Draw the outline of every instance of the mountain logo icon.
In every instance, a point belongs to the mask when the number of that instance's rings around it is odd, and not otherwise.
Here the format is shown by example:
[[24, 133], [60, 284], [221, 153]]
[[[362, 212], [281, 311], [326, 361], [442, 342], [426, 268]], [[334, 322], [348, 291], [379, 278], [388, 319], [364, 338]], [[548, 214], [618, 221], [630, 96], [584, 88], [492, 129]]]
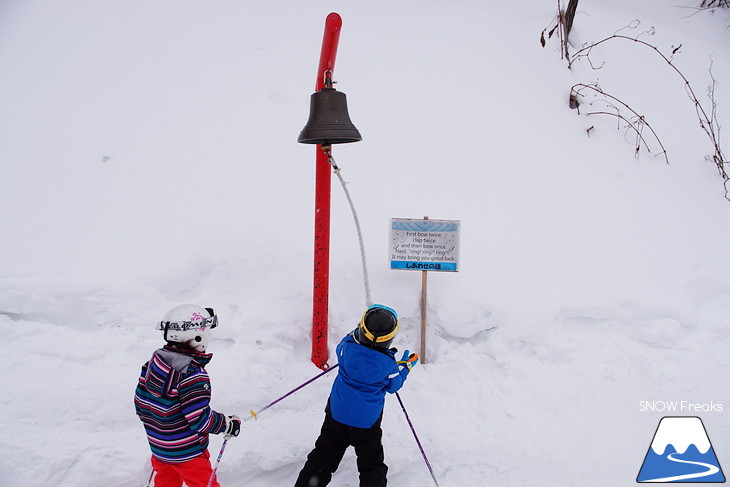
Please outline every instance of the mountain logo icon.
[[639, 483], [660, 483], [683, 482], [714, 483], [724, 483], [726, 479], [706, 431], [704, 425], [699, 417], [663, 417], [660, 421], [636, 480]]

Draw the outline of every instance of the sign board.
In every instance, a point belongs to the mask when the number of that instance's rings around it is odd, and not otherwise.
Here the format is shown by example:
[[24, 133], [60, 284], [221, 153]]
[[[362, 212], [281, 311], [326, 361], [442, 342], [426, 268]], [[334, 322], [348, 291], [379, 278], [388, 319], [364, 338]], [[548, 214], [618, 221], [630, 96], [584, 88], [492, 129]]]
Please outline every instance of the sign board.
[[458, 257], [460, 220], [412, 219], [402, 219], [392, 218], [390, 229], [390, 268], [425, 271], [458, 271]]

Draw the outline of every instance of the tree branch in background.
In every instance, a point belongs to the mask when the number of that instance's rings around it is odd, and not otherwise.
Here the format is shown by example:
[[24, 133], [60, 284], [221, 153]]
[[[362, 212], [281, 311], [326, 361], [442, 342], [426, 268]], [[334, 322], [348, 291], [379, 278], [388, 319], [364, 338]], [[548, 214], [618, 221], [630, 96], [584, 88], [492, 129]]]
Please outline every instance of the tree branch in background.
[[[583, 91], [591, 91], [604, 98], [598, 100], [614, 111], [594, 111], [586, 113], [586, 115], [607, 115], [617, 117], [620, 128], [620, 121], [626, 122], [625, 128], [635, 134], [635, 157], [638, 158], [642, 143], [648, 153], [652, 152], [648, 144], [643, 135], [644, 128], [648, 128], [659, 146], [662, 150], [656, 155], [662, 155], [668, 165], [669, 163], [667, 152], [658, 136], [654, 130], [646, 120], [644, 116], [640, 115], [628, 105], [619, 99], [605, 92], [598, 85], [578, 83], [571, 88], [569, 100], [571, 108], [577, 109], [580, 114], [581, 98], [585, 97]], [[628, 118], [621, 113], [622, 108], [632, 114]], [[592, 106], [595, 101], [588, 104]]]
[[556, 16], [554, 18], [555, 24], [548, 32], [547, 28], [542, 31], [540, 41], [543, 48], [546, 44], [545, 33], [548, 33], [549, 40], [556, 31], [560, 40], [561, 54], [561, 58], [569, 59], [568, 40], [577, 8], [578, 0], [569, 0], [567, 9], [563, 9], [560, 0], [558, 0]]
[[710, 9], [717, 7], [721, 7], [730, 8], [730, 0], [703, 0], [701, 4], [701, 8]]
[[[720, 147], [720, 127], [717, 117], [717, 108], [715, 94], [716, 81], [713, 76], [710, 68], [710, 76], [712, 81], [708, 92], [710, 103], [710, 115], [699, 100], [687, 78], [673, 63], [673, 59], [665, 55], [654, 46], [642, 40], [622, 35], [615, 34], [611, 36], [591, 44], [577, 51], [568, 62], [569, 69], [579, 59], [587, 59], [593, 69], [601, 69], [595, 68], [590, 58], [590, 54], [595, 47], [605, 43], [617, 41], [628, 41], [648, 49], [660, 57], [682, 80], [687, 94], [695, 108], [701, 127], [710, 140], [714, 153], [706, 158], [715, 164], [723, 180], [725, 191], [725, 198], [730, 200], [730, 176], [727, 169], [730, 164]], [[619, 101], [603, 92], [600, 88], [594, 87], [594, 90], [615, 101]], [[579, 85], [574, 86], [571, 90], [572, 97], [576, 86], [582, 86], [587, 87], [592, 85]], [[672, 57], [677, 51], [679, 47], [672, 50]], [[637, 117], [639, 115], [632, 111]], [[722, 0], [726, 2], [730, 0]]]
[[[701, 12], [706, 12], [715, 13], [716, 8], [730, 8], [730, 0], [703, 0], [700, 6], [695, 7], [685, 6], [680, 6], [676, 7], [695, 11], [691, 14], [683, 18], [687, 18], [696, 15]], [[724, 20], [728, 24], [728, 28], [730, 28], [730, 16]]]

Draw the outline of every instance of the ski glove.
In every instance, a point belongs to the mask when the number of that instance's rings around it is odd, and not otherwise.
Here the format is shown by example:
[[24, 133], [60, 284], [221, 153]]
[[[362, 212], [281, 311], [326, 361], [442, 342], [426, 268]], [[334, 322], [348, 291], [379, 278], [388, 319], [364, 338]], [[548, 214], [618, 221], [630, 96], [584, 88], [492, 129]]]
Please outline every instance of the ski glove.
[[225, 438], [227, 439], [232, 437], [236, 437], [239, 435], [241, 427], [241, 419], [234, 415], [230, 415], [232, 416], [228, 416], [227, 425], [225, 432]]
[[401, 364], [407, 368], [409, 372], [418, 362], [419, 357], [416, 353], [412, 353], [408, 350], [406, 350], [403, 355], [400, 361], [396, 363]]

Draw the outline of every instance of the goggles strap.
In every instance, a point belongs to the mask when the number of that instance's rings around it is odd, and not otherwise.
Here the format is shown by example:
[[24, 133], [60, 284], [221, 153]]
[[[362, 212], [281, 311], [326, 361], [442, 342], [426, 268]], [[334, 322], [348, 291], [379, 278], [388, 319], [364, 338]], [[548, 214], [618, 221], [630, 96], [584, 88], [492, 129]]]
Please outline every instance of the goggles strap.
[[399, 329], [399, 323], [396, 317], [396, 324], [394, 328], [389, 334], [383, 335], [379, 337], [375, 337], [368, 329], [365, 323], [365, 318], [368, 313], [370, 309], [364, 313], [359, 325], [360, 329], [364, 334], [366, 338], [375, 343], [380, 343], [385, 342], [393, 338]]

